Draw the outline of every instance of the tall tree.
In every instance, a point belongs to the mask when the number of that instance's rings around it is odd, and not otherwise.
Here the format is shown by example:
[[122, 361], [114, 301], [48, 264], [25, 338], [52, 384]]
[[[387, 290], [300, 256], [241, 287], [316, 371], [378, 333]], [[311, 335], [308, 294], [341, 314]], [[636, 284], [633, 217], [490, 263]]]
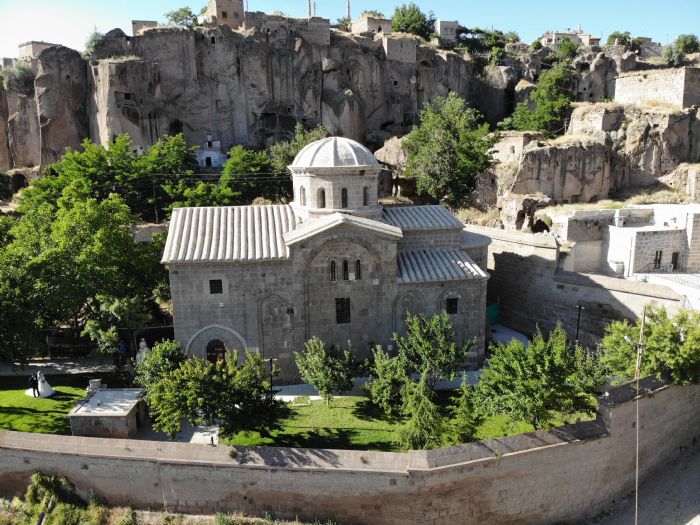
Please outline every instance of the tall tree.
[[396, 32], [411, 33], [420, 36], [428, 41], [434, 31], [435, 18], [432, 14], [428, 15], [422, 12], [415, 3], [413, 2], [396, 7], [392, 20], [392, 30]]
[[425, 377], [426, 384], [429, 389], [434, 390], [436, 382], [442, 379], [453, 379], [458, 370], [463, 369], [471, 344], [457, 345], [454, 340], [454, 333], [447, 313], [443, 312], [432, 316], [407, 314], [406, 324], [407, 328], [405, 335], [394, 334], [394, 338], [398, 351], [398, 356], [406, 370], [407, 374], [416, 373]]
[[304, 381], [311, 383], [328, 405], [334, 394], [338, 394], [351, 389], [353, 385], [352, 372], [354, 361], [348, 342], [348, 349], [343, 350], [334, 346], [327, 347], [319, 338], [315, 337], [306, 343], [304, 352], [294, 352], [296, 364]]
[[137, 153], [130, 137], [125, 134], [117, 137], [107, 148], [85, 139], [79, 151], [68, 148], [63, 159], [49, 166], [44, 177], [31, 183], [22, 193], [20, 199], [20, 211], [27, 213], [46, 202], [55, 207], [60, 199], [80, 201], [91, 197], [100, 201], [115, 193], [122, 197], [131, 210], [146, 220], [155, 220], [155, 216], [164, 217], [166, 208], [187, 189], [196, 183], [190, 175], [195, 164], [193, 149], [187, 145], [182, 134], [166, 136], [158, 141], [143, 154]]
[[406, 449], [427, 449], [439, 447], [442, 443], [442, 436], [444, 421], [439, 409], [433, 400], [434, 394], [428, 386], [427, 374], [423, 374], [418, 382], [409, 384], [405, 401], [404, 414], [408, 419], [399, 432], [399, 441]]
[[540, 131], [546, 136], [551, 137], [564, 132], [564, 119], [568, 113], [572, 97], [570, 89], [572, 80], [571, 66], [566, 60], [556, 64], [549, 70], [542, 73], [535, 89], [530, 97], [535, 105], [535, 109], [531, 111], [526, 101], [518, 104], [506, 127], [524, 131]]
[[[674, 383], [682, 384], [700, 382], [700, 314], [683, 310], [670, 317], [664, 308], [648, 308], [644, 330], [644, 350], [641, 373], [643, 377], [651, 375], [664, 376]], [[636, 363], [636, 348], [628, 343], [625, 338], [636, 343], [639, 337], [640, 321], [634, 324], [624, 321], [614, 321], [608, 325], [599, 346], [602, 352], [602, 360], [608, 371], [620, 381], [628, 381], [634, 378]]]
[[194, 13], [188, 6], [185, 6], [168, 12], [164, 15], [169, 24], [189, 27], [193, 27], [197, 25], [197, 17]]
[[585, 385], [581, 383], [576, 354], [569, 349], [565, 332], [559, 324], [546, 339], [539, 330], [528, 346], [515, 339], [507, 344], [500, 343], [492, 347], [492, 355], [480, 378], [477, 391], [480, 407], [486, 414], [507, 414], [512, 421], [527, 421], [536, 429], [542, 428], [556, 413], [572, 414], [578, 411], [594, 412], [594, 407], [591, 403], [592, 392], [582, 390]]
[[147, 401], [154, 421], [153, 428], [164, 432], [171, 438], [181, 431], [183, 419], [194, 425], [202, 423], [219, 426], [219, 434], [228, 439], [243, 430], [253, 430], [265, 433], [274, 428], [281, 414], [282, 402], [275, 399], [265, 361], [259, 353], [246, 353], [245, 359], [240, 363], [236, 352], [227, 353], [225, 359], [213, 363], [194, 357], [188, 358], [173, 370], [165, 373], [161, 380], [147, 387]]
[[289, 175], [287, 167], [291, 164], [298, 153], [306, 146], [316, 141], [324, 138], [328, 136], [328, 132], [321, 124], [307, 131], [300, 123], [297, 123], [294, 132], [294, 136], [291, 140], [279, 142], [269, 147], [269, 153], [273, 170], [279, 174]]
[[278, 201], [284, 196], [289, 195], [289, 177], [274, 177], [271, 172], [272, 168], [267, 151], [258, 151], [247, 149], [239, 145], [233, 147], [229, 152], [229, 158], [224, 167], [220, 185], [225, 185], [235, 192], [240, 193], [241, 203], [249, 204], [255, 197], [262, 197], [274, 201]]
[[373, 351], [373, 357], [370, 375], [370, 379], [365, 384], [365, 389], [371, 401], [388, 415], [392, 415], [400, 412], [403, 402], [404, 391], [409, 380], [403, 361], [397, 356], [392, 357], [378, 345]]
[[489, 152], [496, 139], [489, 136], [488, 124], [479, 125], [481, 116], [476, 110], [466, 107], [466, 102], [455, 93], [450, 93], [446, 98], [438, 97], [420, 112], [420, 123], [404, 140], [402, 146], [407, 155], [406, 177], [415, 179], [418, 193], [452, 206], [459, 206], [470, 196], [475, 186], [477, 175], [483, 172], [492, 164], [493, 160]]
[[469, 385], [465, 375], [460, 386], [456, 391], [452, 398], [449, 408], [450, 417], [447, 422], [447, 440], [449, 445], [457, 445], [472, 441], [476, 433], [479, 421], [474, 409], [473, 394], [472, 389]]

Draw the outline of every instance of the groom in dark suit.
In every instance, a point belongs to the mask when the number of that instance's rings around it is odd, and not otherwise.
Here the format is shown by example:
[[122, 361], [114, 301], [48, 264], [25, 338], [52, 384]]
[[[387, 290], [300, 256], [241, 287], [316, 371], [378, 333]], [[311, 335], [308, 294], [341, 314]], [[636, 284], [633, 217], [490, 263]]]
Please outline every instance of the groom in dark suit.
[[39, 397], [38, 384], [38, 380], [36, 374], [32, 374], [29, 379], [29, 383], [31, 390], [32, 388], [33, 397]]

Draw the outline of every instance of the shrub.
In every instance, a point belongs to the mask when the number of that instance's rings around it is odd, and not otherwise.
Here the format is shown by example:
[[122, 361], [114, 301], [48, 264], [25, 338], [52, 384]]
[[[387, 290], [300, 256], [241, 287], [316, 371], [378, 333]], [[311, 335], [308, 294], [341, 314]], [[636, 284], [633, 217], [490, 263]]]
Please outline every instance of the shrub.
[[498, 47], [494, 47], [491, 51], [489, 58], [489, 64], [493, 66], [498, 66], [503, 65], [505, 59], [507, 55], [506, 51], [502, 48]]
[[4, 81], [5, 90], [12, 89], [27, 96], [34, 96], [34, 83], [35, 75], [31, 66], [27, 61], [17, 60], [11, 68], [3, 69], [2, 74]]

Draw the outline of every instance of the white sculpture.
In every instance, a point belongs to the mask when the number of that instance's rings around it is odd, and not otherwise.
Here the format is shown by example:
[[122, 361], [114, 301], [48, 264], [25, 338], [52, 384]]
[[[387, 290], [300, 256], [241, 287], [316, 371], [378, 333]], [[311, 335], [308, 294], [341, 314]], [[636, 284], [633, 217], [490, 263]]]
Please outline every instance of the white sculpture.
[[137, 365], [141, 364], [141, 363], [150, 352], [150, 349], [147, 344], [144, 338], [141, 338], [139, 345], [139, 349], [137, 353], [136, 358]]

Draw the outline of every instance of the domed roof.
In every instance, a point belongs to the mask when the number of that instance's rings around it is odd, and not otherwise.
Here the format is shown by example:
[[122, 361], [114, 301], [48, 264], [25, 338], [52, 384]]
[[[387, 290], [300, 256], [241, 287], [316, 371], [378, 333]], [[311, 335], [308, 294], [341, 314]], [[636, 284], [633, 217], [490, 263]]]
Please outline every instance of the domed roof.
[[326, 168], [349, 167], [360, 167], [379, 166], [378, 162], [370, 150], [361, 144], [351, 139], [340, 137], [329, 137], [312, 143], [303, 148], [295, 158], [291, 166], [293, 168]]

